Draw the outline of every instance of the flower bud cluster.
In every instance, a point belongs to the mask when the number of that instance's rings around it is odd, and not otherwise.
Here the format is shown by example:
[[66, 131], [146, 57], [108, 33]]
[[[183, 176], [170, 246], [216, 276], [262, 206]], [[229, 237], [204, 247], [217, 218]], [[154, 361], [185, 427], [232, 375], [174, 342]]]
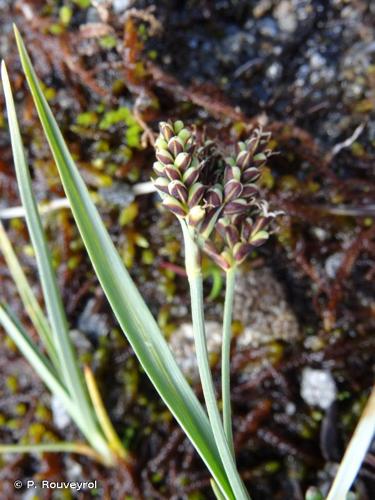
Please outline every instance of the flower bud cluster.
[[205, 215], [201, 205], [206, 189], [200, 180], [201, 171], [203, 167], [196, 154], [196, 146], [192, 134], [180, 120], [173, 123], [167, 122], [160, 122], [160, 135], [155, 143], [156, 156], [157, 160], [152, 167], [157, 176], [153, 182], [161, 196], [163, 205], [180, 218], [186, 218], [189, 224], [197, 225]]
[[163, 200], [163, 205], [184, 221], [194, 232], [197, 241], [206, 253], [222, 268], [226, 270], [235, 265], [241, 264], [249, 255], [255, 247], [262, 245], [269, 237], [269, 228], [272, 221], [280, 212], [269, 212], [267, 202], [261, 199], [259, 187], [256, 183], [261, 174], [261, 169], [271, 154], [269, 147], [270, 135], [259, 129], [254, 130], [247, 141], [238, 143], [234, 156], [224, 159], [224, 169], [216, 164], [210, 167], [212, 171], [204, 170], [206, 161], [200, 159], [194, 138], [189, 130], [185, 128], [181, 120], [173, 123], [160, 123], [160, 134], [155, 144], [157, 161], [153, 167], [157, 177], [154, 183]]

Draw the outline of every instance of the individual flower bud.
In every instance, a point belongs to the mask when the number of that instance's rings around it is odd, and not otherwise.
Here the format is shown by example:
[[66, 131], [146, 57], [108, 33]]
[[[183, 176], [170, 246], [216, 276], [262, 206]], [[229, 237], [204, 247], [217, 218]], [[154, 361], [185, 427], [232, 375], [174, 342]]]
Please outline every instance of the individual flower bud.
[[184, 128], [184, 124], [181, 120], [177, 120], [176, 122], [175, 120], [173, 127], [176, 134], [177, 134]]
[[189, 139], [190, 139], [192, 135], [190, 131], [188, 129], [184, 128], [178, 132], [178, 136], [184, 144], [186, 144]]
[[172, 154], [175, 157], [184, 150], [184, 145], [182, 141], [182, 140], [175, 136], [173, 137], [172, 137], [168, 143], [168, 148], [169, 150]]
[[183, 203], [186, 203], [188, 197], [188, 193], [186, 188], [184, 184], [181, 181], [177, 180], [173, 180], [169, 185], [169, 194], [177, 199]]
[[229, 218], [227, 217], [222, 217], [217, 220], [215, 228], [222, 238], [225, 239], [226, 235], [226, 229], [229, 223]]
[[261, 246], [269, 237], [269, 233], [266, 231], [262, 231], [264, 230], [260, 231], [251, 236], [250, 241], [251, 244], [256, 247]]
[[188, 225], [195, 227], [204, 219], [205, 215], [205, 210], [202, 206], [196, 205], [189, 209], [187, 220]]
[[156, 158], [162, 163], [166, 165], [171, 164], [173, 164], [174, 159], [171, 154], [168, 151], [161, 149], [156, 151]]
[[167, 150], [168, 146], [168, 144], [167, 142], [163, 137], [159, 135], [155, 142], [155, 148], [157, 148], [159, 150]]
[[244, 150], [239, 153], [236, 159], [236, 164], [242, 169], [243, 169], [247, 168], [250, 164], [252, 157], [252, 151], [248, 151]]
[[183, 205], [177, 200], [174, 197], [170, 196], [166, 196], [163, 201], [162, 205], [169, 209], [171, 212], [178, 216], [182, 217], [186, 215], [186, 211]]
[[241, 171], [239, 167], [235, 166], [228, 166], [225, 168], [224, 175], [224, 184], [225, 184], [231, 180], [234, 179], [238, 181], [242, 180], [241, 179]]
[[233, 247], [239, 242], [240, 238], [239, 233], [237, 229], [234, 225], [230, 224], [228, 224], [225, 229], [225, 234], [227, 242], [230, 247]]
[[266, 216], [259, 216], [256, 220], [253, 226], [251, 233], [252, 235], [264, 229], [270, 223], [273, 218], [274, 217], [269, 216], [265, 217]]
[[247, 199], [258, 194], [259, 190], [258, 186], [257, 186], [254, 184], [249, 183], [244, 185], [242, 191], [242, 197], [246, 198]]
[[191, 155], [185, 152], [182, 152], [178, 154], [174, 161], [175, 166], [183, 171], [185, 171], [189, 166], [191, 162]]
[[181, 176], [181, 175], [178, 169], [173, 165], [167, 165], [166, 167], [165, 165], [164, 171], [167, 177], [171, 180], [180, 180]]
[[160, 132], [165, 141], [169, 142], [168, 141], [175, 135], [173, 128], [171, 124], [166, 122], [161, 122], [159, 126]]
[[241, 237], [246, 241], [248, 241], [250, 237], [253, 228], [253, 224], [251, 219], [250, 218], [246, 218], [243, 222], [242, 220], [241, 229]]
[[223, 200], [223, 196], [222, 189], [220, 184], [215, 184], [215, 185], [207, 190], [206, 195], [206, 204], [211, 207], [218, 207], [222, 204]]
[[249, 243], [238, 242], [234, 247], [233, 250], [233, 256], [235, 260], [238, 264], [241, 264], [248, 256], [251, 252], [253, 248]]
[[263, 165], [266, 161], [268, 157], [264, 152], [262, 152], [257, 154], [256, 154], [253, 159], [253, 163], [258, 167]]
[[170, 181], [166, 178], [162, 177], [159, 177], [152, 181], [155, 187], [155, 188], [163, 193], [169, 194], [169, 190], [168, 187], [170, 183]]
[[191, 186], [189, 190], [188, 201], [188, 207], [192, 207], [199, 204], [205, 194], [206, 188], [202, 183], [197, 182]]
[[224, 210], [224, 214], [227, 215], [233, 215], [243, 213], [247, 210], [249, 206], [247, 201], [241, 198], [231, 201], [225, 206]]
[[165, 175], [164, 168], [165, 170], [165, 166], [162, 163], [158, 162], [154, 162], [153, 165], [153, 169], [155, 173], [159, 176], [163, 176]]
[[231, 266], [231, 258], [229, 254], [223, 252], [219, 255], [215, 246], [211, 241], [207, 240], [204, 245], [203, 248], [204, 252], [220, 267], [224, 270], [228, 270]]
[[241, 194], [243, 189], [242, 184], [238, 181], [233, 179], [231, 180], [225, 184], [224, 188], [225, 200], [226, 202], [230, 202], [231, 200], [239, 198]]
[[254, 182], [260, 177], [261, 173], [259, 169], [254, 167], [249, 167], [251, 168], [247, 168], [242, 174], [242, 178], [243, 182]]
[[200, 235], [205, 239], [207, 239], [210, 235], [212, 231], [215, 227], [217, 220], [222, 210], [222, 208], [221, 207], [217, 208], [209, 209], [206, 213], [205, 217], [200, 227]]
[[182, 177], [182, 179], [186, 186], [189, 187], [197, 181], [200, 174], [200, 169], [197, 167], [190, 166], [184, 173]]

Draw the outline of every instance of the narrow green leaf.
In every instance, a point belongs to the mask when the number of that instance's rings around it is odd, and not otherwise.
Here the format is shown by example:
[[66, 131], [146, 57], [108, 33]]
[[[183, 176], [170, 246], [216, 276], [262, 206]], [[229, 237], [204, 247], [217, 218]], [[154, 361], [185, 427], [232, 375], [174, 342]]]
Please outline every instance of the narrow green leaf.
[[124, 266], [110, 238], [66, 145], [56, 122], [43, 94], [22, 40], [16, 28], [15, 30], [17, 42], [23, 68], [42, 124], [60, 174], [65, 192], [70, 202], [73, 214], [96, 273], [117, 318], [145, 371], [163, 399], [205, 462], [222, 491], [229, 500], [235, 498], [220, 458], [206, 414], [178, 366], [150, 311], [146, 305]]
[[112, 457], [106, 444], [100, 434], [93, 434], [79, 408], [71, 398], [66, 389], [56, 376], [53, 368], [49, 361], [44, 355], [40, 353], [37, 347], [31, 340], [21, 324], [9, 309], [0, 303], [0, 323], [17, 346], [21, 353], [25, 357], [48, 388], [62, 403], [84, 436], [100, 454], [104, 460], [111, 461]]
[[100, 461], [101, 457], [91, 448], [85, 444], [76, 442], [58, 442], [54, 443], [25, 444], [0, 444], [0, 453], [71, 453], [75, 453], [87, 456]]
[[2, 252], [9, 270], [16, 285], [25, 309], [29, 316], [49, 355], [55, 368], [59, 371], [59, 364], [57, 354], [53, 343], [52, 334], [48, 321], [43, 312], [28, 282], [5, 230], [0, 221], [0, 249]]
[[57, 285], [49, 249], [46, 242], [40, 217], [32, 190], [30, 173], [27, 165], [14, 104], [10, 83], [4, 61], [2, 62], [1, 73], [7, 110], [15, 168], [21, 198], [25, 211], [26, 221], [35, 253], [50, 325], [53, 333], [52, 338], [59, 361], [60, 370], [66, 387], [71, 397], [85, 420], [87, 429], [91, 431], [91, 443], [94, 437], [99, 443], [101, 434], [98, 426], [94, 410], [91, 405], [69, 335], [67, 322], [60, 294]]

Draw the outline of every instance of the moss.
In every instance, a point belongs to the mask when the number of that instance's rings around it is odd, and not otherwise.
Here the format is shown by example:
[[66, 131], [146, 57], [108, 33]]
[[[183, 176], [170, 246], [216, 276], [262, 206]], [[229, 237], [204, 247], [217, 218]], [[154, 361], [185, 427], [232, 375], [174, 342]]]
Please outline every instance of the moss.
[[59, 9], [59, 18], [61, 23], [66, 26], [69, 25], [70, 22], [72, 17], [73, 12], [72, 10], [69, 6], [65, 5]]
[[17, 378], [14, 376], [8, 376], [5, 381], [6, 386], [10, 393], [17, 393], [19, 389], [19, 386]]
[[119, 225], [124, 226], [128, 225], [134, 221], [138, 215], [139, 211], [139, 207], [137, 202], [132, 202], [132, 203], [122, 209], [122, 210], [119, 217]]

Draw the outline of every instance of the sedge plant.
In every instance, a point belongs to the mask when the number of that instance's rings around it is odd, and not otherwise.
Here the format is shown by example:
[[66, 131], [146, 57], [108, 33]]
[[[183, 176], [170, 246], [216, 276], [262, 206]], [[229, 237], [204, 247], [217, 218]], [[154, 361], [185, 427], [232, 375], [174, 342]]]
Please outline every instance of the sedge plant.
[[[232, 500], [249, 498], [230, 454], [228, 463], [223, 463], [210, 422], [204, 409], [177, 364], [161, 331], [126, 269], [120, 256], [115, 248], [67, 146], [46, 100], [19, 32], [15, 27], [15, 34], [23, 69], [46, 137], [58, 170], [72, 213], [97, 276], [115, 315], [145, 372], [205, 463], [213, 478], [213, 486], [218, 497]], [[6, 67], [3, 61], [1, 70], [17, 178], [29, 231], [35, 251], [47, 310], [46, 328], [36, 329], [45, 345], [46, 355], [41, 353], [9, 308], [2, 305], [0, 309], [0, 323], [52, 392], [58, 395], [92, 448], [99, 457], [106, 457], [106, 463], [113, 464], [116, 455], [113, 430], [103, 408], [98, 411], [98, 404], [91, 404], [98, 396], [93, 378], [87, 375], [85, 384], [70, 343], [66, 319], [56, 285], [31, 185], [31, 179], [23, 147]], [[13, 445], [4, 445], [3, 451], [28, 451], [32, 448]], [[55, 445], [44, 444], [44, 450], [57, 451]], [[31, 315], [31, 319], [37, 322], [42, 317], [39, 308], [36, 316]], [[30, 292], [22, 296], [30, 309]], [[61, 445], [58, 451], [72, 451], [71, 447]]]
[[[234, 450], [230, 396], [230, 356], [232, 313], [236, 274], [239, 267], [254, 250], [268, 239], [274, 219], [281, 212], [270, 212], [257, 183], [263, 166], [272, 153], [269, 147], [270, 136], [259, 128], [252, 131], [248, 139], [237, 144], [233, 153], [226, 156], [209, 143], [199, 144], [193, 133], [181, 121], [160, 123], [160, 135], [155, 143], [156, 155], [154, 185], [161, 197], [163, 205], [176, 216], [181, 226], [185, 250], [185, 263], [190, 289], [194, 336], [199, 371], [206, 409], [200, 403], [176, 362], [156, 322], [132, 280], [113, 244], [70, 153], [43, 93], [19, 32], [14, 28], [23, 69], [46, 137], [56, 164], [70, 208], [96, 274], [117, 319], [122, 329], [150, 380], [210, 471], [212, 488], [218, 499], [243, 500], [250, 498], [238, 471]], [[69, 331], [32, 187], [30, 174], [23, 147], [6, 67], [3, 62], [1, 71], [17, 178], [28, 229], [34, 247], [47, 313], [46, 317], [34, 295], [3, 227], [0, 224], [0, 246], [25, 307], [44, 347], [44, 352], [36, 346], [8, 306], [0, 304], [0, 323], [51, 391], [59, 398], [86, 439], [86, 443], [45, 443], [38, 445], [1, 445], [0, 452], [52, 451], [85, 453], [111, 466], [128, 457], [108, 418], [91, 370], [87, 366], [82, 372], [69, 337]], [[202, 253], [207, 255], [226, 275], [221, 363], [222, 412], [214, 388], [207, 348], [204, 314], [203, 279], [201, 264]], [[346, 461], [333, 488], [336, 492]], [[350, 487], [348, 480], [340, 493]], [[329, 500], [338, 498], [332, 492]]]

